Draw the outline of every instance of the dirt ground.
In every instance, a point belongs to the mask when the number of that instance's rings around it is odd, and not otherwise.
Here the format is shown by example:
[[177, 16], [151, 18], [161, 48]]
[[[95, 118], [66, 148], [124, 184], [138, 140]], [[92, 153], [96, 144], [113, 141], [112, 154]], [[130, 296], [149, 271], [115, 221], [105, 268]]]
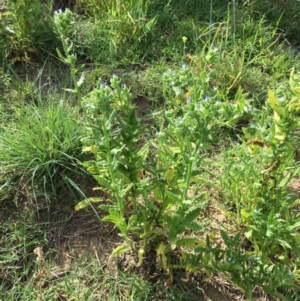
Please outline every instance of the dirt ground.
[[[135, 270], [135, 272], [140, 273], [142, 278], [144, 277], [143, 271], [135, 269], [136, 258], [130, 255], [117, 260], [122, 264], [116, 264], [116, 259], [111, 257], [111, 252], [121, 241], [116, 231], [111, 225], [102, 223], [97, 220], [92, 218], [90, 213], [74, 212], [72, 219], [60, 229], [55, 229], [56, 237], [56, 254], [53, 259], [53, 269], [58, 274], [65, 273], [73, 267], [76, 262], [84, 261], [92, 256], [101, 264], [105, 263], [105, 269], [107, 273], [114, 274], [117, 266], [121, 267], [124, 270]], [[202, 280], [201, 276], [194, 278], [193, 285], [198, 285], [203, 291], [191, 301], [246, 301], [243, 295], [230, 284], [225, 278], [215, 275], [208, 283]], [[274, 301], [275, 299], [268, 297], [261, 292], [257, 291], [254, 301]]]

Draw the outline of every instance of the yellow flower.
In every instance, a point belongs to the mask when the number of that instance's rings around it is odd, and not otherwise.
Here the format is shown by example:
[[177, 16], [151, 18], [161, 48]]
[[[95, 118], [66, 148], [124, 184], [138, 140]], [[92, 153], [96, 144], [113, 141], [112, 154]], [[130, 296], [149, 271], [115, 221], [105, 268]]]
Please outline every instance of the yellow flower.
[[185, 36], [183, 36], [182, 39], [183, 43], [185, 44], [188, 38]]

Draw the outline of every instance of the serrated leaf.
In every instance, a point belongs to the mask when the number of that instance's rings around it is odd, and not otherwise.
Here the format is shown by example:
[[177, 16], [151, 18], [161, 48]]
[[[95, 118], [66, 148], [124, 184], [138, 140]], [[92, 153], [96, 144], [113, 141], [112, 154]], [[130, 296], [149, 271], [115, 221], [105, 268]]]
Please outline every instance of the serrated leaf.
[[275, 112], [279, 115], [286, 118], [287, 114], [286, 110], [282, 107], [280, 105], [278, 101], [275, 96], [274, 92], [270, 90], [268, 92], [268, 99], [271, 106]]

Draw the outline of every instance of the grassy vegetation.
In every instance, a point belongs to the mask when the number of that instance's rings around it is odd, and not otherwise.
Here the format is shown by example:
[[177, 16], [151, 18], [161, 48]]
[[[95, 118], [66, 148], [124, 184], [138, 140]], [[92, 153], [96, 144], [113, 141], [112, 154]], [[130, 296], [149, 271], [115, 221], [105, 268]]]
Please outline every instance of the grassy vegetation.
[[[299, 210], [300, 110], [299, 1], [215, 1], [193, 0], [180, 1], [132, 0], [44, 1], [8, 0], [0, 3], [0, 300], [204, 300], [207, 296], [212, 300], [233, 300], [241, 295], [247, 300], [260, 300], [259, 295], [271, 300], [299, 300], [300, 273], [299, 258], [300, 227]], [[88, 249], [86, 256], [78, 255], [78, 250]], [[90, 241], [96, 242], [96, 249]]]

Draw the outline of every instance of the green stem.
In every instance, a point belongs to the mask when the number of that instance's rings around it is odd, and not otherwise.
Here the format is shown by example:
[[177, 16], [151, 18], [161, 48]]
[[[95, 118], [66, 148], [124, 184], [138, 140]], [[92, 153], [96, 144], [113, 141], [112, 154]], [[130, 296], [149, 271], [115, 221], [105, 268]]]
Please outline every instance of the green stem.
[[[77, 70], [76, 69], [75, 62], [77, 61], [70, 61], [68, 64], [70, 69], [72, 82], [73, 80], [75, 94], [76, 94], [80, 102], [81, 102], [82, 99], [79, 87], [77, 82], [76, 73]], [[64, 53], [65, 53], [65, 57], [68, 59], [69, 56], [71, 56], [68, 45], [67, 44], [67, 37], [66, 39], [62, 33], [60, 37], [62, 42]]]

